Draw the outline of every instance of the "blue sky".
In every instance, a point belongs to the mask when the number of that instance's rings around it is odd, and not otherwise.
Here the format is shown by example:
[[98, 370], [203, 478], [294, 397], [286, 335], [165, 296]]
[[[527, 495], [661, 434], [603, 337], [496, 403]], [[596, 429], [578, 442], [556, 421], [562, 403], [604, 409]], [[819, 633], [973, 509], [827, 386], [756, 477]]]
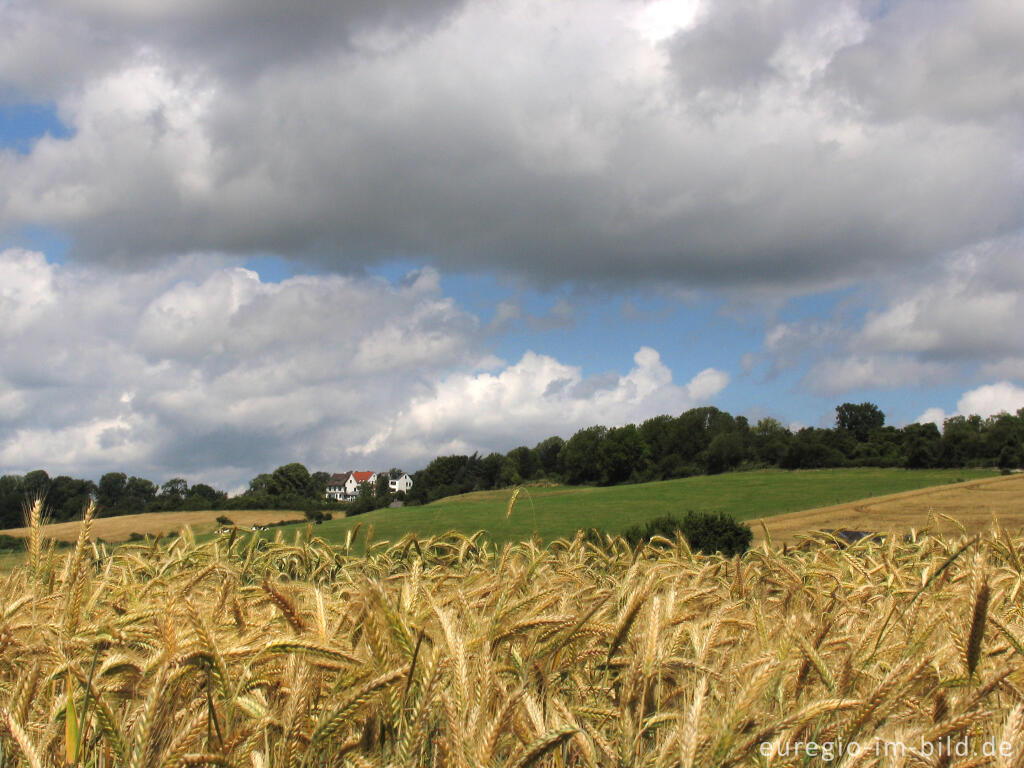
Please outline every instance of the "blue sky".
[[[21, 472], [37, 467], [91, 477], [116, 468], [161, 480], [178, 474], [233, 489], [286, 460], [330, 470], [399, 465], [415, 470], [439, 452], [503, 450], [596, 423], [619, 424], [708, 403], [755, 421], [768, 415], [791, 425], [828, 425], [841, 402], [875, 401], [894, 423], [1024, 407], [1024, 183], [1022, 150], [1024, 9], [979, 1], [942, 2], [940, 10], [904, 0], [877, 15], [869, 2], [563, 1], [536, 6], [525, 0], [397, 2], [388, 10], [323, 2], [287, 11], [268, 0], [217, 0], [187, 8], [157, 2], [144, 14], [101, 2], [62, 7], [16, 0], [0, 9], [0, 23], [12, 30], [0, 60], [0, 471]], [[930, 44], [953, 34], [970, 43], [954, 49]]]

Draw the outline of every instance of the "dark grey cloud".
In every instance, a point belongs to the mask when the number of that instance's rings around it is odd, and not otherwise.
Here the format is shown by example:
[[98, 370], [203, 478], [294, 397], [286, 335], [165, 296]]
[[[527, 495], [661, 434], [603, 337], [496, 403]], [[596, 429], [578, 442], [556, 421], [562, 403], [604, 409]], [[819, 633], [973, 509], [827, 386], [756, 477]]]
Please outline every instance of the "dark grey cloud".
[[827, 69], [826, 80], [852, 99], [854, 104], [878, 120], [897, 121], [917, 116], [944, 122], [990, 123], [1004, 119], [1019, 121], [1024, 112], [1024, 57], [1020, 56], [1024, 38], [1024, 6], [1011, 0], [998, 0], [994, 2], [942, 0], [938, 2], [911, 0], [879, 7], [863, 40], [837, 51]]
[[180, 2], [101, 0], [9, 0], [0, 11], [3, 15], [0, 91], [9, 97], [38, 95], [50, 98], [63, 95], [91, 78], [141, 55], [161, 61], [173, 69], [195, 70], [226, 84], [248, 81], [276, 68], [300, 66], [326, 51], [351, 50], [377, 55], [408, 44], [440, 24], [460, 7], [465, 0], [307, 0], [301, 3], [283, 3], [270, 0], [184, 0]]
[[[952, 2], [925, 22], [923, 5], [899, 1], [886, 12], [854, 4], [740, 0], [703, 5], [692, 23], [656, 43], [639, 34], [630, 21], [643, 7], [623, 0], [532, 5], [518, 2], [343, 7], [315, 4], [292, 17], [275, 4], [226, 2], [152, 6], [95, 1], [61, 6], [61, 24], [102, 22], [111, 36], [133, 42], [122, 55], [81, 77], [59, 102], [76, 134], [66, 141], [44, 140], [26, 157], [0, 154], [0, 227], [49, 226], [70, 234], [73, 257], [137, 268], [185, 252], [271, 253], [344, 272], [392, 258], [426, 260], [446, 270], [512, 272], [537, 284], [667, 285], [797, 293], [917, 268], [943, 253], [1016, 231], [1024, 220], [1020, 112], [1014, 108], [1018, 68], [1005, 53], [1020, 36], [1017, 11], [1011, 4], [981, 4], [978, 20], [965, 24], [973, 5]], [[961, 39], [958, 59], [989, 94], [976, 103], [955, 96], [968, 76], [942, 67], [941, 45], [924, 60], [925, 76], [911, 65], [921, 41]], [[53, 19], [18, 3], [16, 13], [43, 28]], [[216, 41], [226, 33], [221, 60]]]
[[709, 4], [698, 26], [675, 34], [668, 44], [673, 71], [684, 93], [692, 99], [702, 92], [720, 90], [741, 92], [756, 88], [769, 80], [786, 77], [772, 61], [789, 32], [800, 27], [822, 5], [811, 0], [737, 0], [733, 2]]

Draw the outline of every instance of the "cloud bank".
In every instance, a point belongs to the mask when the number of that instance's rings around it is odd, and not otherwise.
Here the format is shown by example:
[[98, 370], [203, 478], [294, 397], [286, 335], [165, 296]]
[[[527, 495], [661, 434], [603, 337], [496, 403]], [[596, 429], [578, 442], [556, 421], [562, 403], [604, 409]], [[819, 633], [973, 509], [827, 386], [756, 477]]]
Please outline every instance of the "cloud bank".
[[70, 234], [76, 256], [130, 266], [193, 251], [272, 252], [346, 272], [390, 258], [425, 257], [442, 269], [510, 271], [542, 285], [557, 281], [763, 288], [786, 294], [844, 284], [926, 264], [937, 255], [1020, 230], [1024, 205], [1021, 149], [1024, 11], [1019, 3], [972, 0], [936, 4], [903, 0], [883, 13], [872, 3], [759, 0], [643, 5], [628, 0], [306, 4], [286, 12], [271, 2], [122, 3], [103, 0], [13, 0], [4, 6], [0, 90], [27, 100], [55, 100], [72, 137], [40, 140], [27, 155], [0, 154], [0, 216], [7, 227], [52, 226]]
[[162, 481], [176, 474], [234, 489], [258, 473], [295, 459], [324, 470], [402, 465], [411, 471], [446, 450], [507, 451], [519, 443], [570, 432], [598, 421], [612, 425], [709, 402], [728, 384], [728, 374], [708, 368], [680, 387], [653, 348], [640, 348], [631, 371], [587, 378], [575, 367], [529, 351], [513, 365], [491, 357], [480, 321], [441, 293], [437, 272], [426, 268], [396, 285], [374, 278], [300, 276], [277, 283], [263, 282], [256, 273], [210, 258], [179, 260], [145, 273], [125, 274], [95, 267], [67, 267], [49, 263], [39, 252], [0, 251], [0, 356], [6, 361], [0, 378], [0, 463], [7, 472], [39, 468], [96, 477], [105, 471], [124, 470]]

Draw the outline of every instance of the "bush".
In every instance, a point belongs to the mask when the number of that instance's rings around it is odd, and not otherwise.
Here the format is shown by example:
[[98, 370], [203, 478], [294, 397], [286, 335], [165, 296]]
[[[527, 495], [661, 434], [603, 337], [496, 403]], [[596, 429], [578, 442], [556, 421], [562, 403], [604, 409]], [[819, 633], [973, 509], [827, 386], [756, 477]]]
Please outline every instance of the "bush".
[[743, 553], [748, 549], [754, 535], [748, 525], [737, 522], [730, 516], [722, 512], [698, 512], [690, 510], [681, 518], [670, 515], [654, 518], [641, 525], [633, 526], [623, 531], [623, 537], [634, 547], [658, 535], [671, 539], [681, 532], [691, 548], [707, 554], [721, 552], [728, 556]]
[[223, 526], [227, 526], [234, 525], [233, 521], [225, 515], [219, 515], [216, 519], [217, 523]]

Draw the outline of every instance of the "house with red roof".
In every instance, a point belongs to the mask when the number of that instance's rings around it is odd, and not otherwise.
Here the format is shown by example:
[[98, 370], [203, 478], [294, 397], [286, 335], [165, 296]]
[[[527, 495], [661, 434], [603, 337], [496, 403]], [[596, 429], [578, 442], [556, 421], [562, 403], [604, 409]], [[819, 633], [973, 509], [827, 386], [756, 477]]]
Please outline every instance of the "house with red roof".
[[375, 490], [378, 476], [382, 476], [388, 478], [388, 487], [392, 492], [407, 491], [412, 487], [412, 479], [408, 474], [402, 473], [393, 478], [388, 471], [378, 473], [371, 471], [351, 471], [332, 474], [325, 487], [325, 495], [327, 499], [338, 501], [351, 501], [358, 495], [360, 484], [367, 483]]
[[359, 486], [363, 483], [369, 483], [372, 489], [376, 485], [377, 473], [370, 471], [352, 471], [345, 483], [345, 494], [352, 497], [358, 495]]

